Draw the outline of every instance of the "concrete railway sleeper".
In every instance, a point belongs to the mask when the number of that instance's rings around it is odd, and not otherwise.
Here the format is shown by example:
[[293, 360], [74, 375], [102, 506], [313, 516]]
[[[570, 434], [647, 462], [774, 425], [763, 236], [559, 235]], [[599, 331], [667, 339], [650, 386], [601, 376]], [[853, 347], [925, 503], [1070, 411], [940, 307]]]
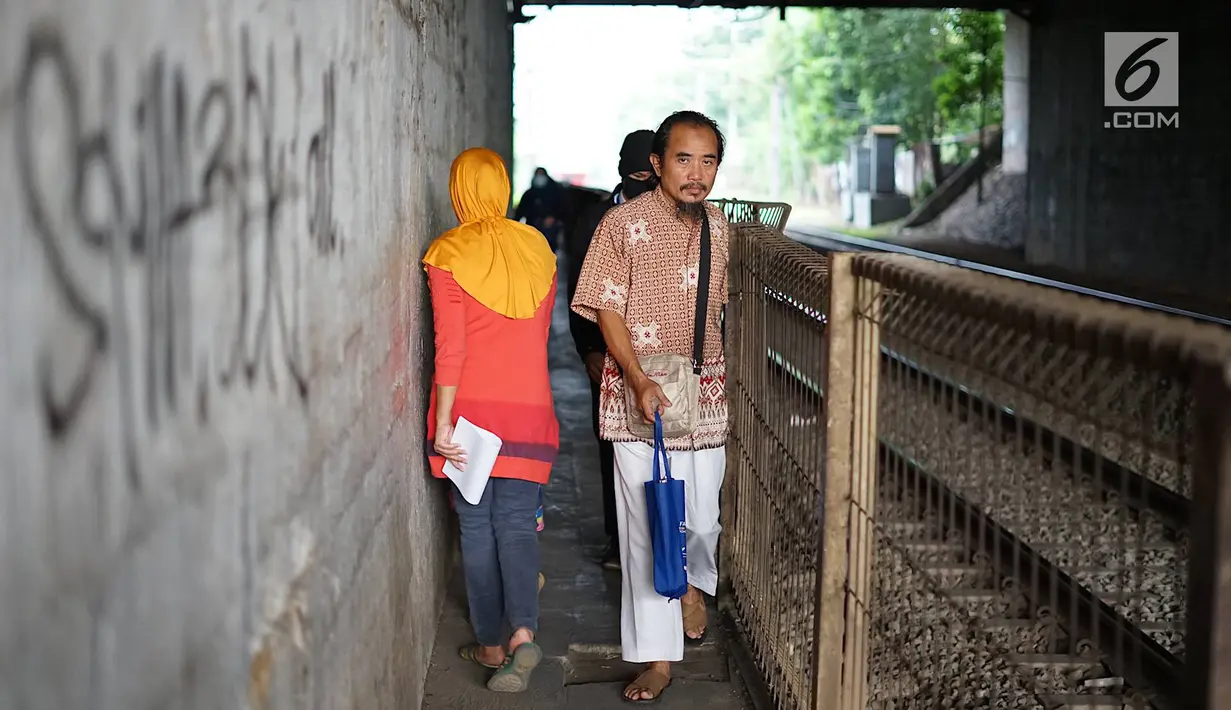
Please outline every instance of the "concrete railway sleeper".
[[1152, 707], [1148, 695], [1115, 669], [1107, 654], [1071, 621], [1074, 615], [1046, 604], [1050, 595], [1033, 593], [1040, 575], [1029, 567], [1040, 556], [1026, 545], [1008, 538], [991, 547], [1002, 532], [993, 524], [970, 522], [977, 513], [929, 473], [882, 445], [881, 491], [878, 512], [873, 613], [871, 621], [870, 707], [889, 709], [920, 706], [1025, 708]]
[[1096, 594], [1146, 632], [1172, 655], [1183, 657], [1184, 611], [1187, 541], [1183, 532], [1141, 504], [1128, 505], [1129, 498], [1096, 481], [1093, 472], [1042, 456], [1019, 437], [996, 422], [953, 411], [905, 389], [890, 390], [883, 379], [885, 402], [901, 402], [914, 395], [915, 406], [898, 408], [891, 404], [882, 408], [882, 416], [892, 433], [880, 437], [944, 482]]

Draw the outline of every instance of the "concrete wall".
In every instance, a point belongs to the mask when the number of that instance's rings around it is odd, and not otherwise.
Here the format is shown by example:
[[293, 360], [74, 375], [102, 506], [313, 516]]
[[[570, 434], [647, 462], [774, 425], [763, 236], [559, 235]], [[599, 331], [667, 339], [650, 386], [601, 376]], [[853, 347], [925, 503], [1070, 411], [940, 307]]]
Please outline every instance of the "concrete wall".
[[1005, 174], [1012, 175], [1026, 174], [1028, 164], [1030, 26], [1028, 21], [1013, 13], [1005, 12], [1003, 83], [1003, 152], [1001, 168]]
[[[1228, 64], [1221, 5], [1178, 14], [1173, 7], [1142, 0], [1132, 0], [1098, 16], [1088, 3], [1050, 3], [1045, 18], [1030, 30], [1029, 213], [1027, 256], [1033, 262], [1083, 270], [1105, 277], [1132, 281], [1163, 290], [1179, 290], [1226, 300], [1226, 275], [1231, 269], [1231, 242], [1227, 241], [1231, 188], [1231, 171], [1224, 157], [1231, 84], [1206, 79], [1214, 69]], [[1103, 127], [1103, 31], [1180, 31], [1180, 127], [1149, 130], [1117, 130]]]
[[12, 0], [0, 11], [0, 396], [0, 710], [417, 708], [431, 646], [449, 545], [443, 496], [425, 475], [423, 413], [431, 335], [419, 259], [429, 238], [454, 223], [445, 185], [452, 156], [473, 143], [511, 154], [511, 40], [503, 4], [480, 0], [58, 0]]

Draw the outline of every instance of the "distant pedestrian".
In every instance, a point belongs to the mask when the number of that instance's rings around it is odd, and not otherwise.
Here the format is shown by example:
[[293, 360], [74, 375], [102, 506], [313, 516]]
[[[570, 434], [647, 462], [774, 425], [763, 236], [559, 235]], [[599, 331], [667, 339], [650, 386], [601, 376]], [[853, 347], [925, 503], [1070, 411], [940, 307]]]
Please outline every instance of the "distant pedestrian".
[[544, 168], [540, 167], [535, 170], [531, 187], [524, 192], [516, 207], [514, 219], [523, 220], [540, 231], [546, 238], [553, 251], [559, 246], [560, 236], [563, 232], [567, 207], [565, 203], [567, 198], [564, 187], [550, 177]]

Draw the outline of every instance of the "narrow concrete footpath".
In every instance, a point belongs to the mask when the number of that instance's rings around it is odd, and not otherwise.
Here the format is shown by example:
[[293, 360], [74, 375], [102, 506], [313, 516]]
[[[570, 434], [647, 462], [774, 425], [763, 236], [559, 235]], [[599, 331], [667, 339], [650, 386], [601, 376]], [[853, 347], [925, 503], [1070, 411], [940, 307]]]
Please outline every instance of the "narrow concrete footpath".
[[[438, 631], [424, 694], [424, 708], [431, 710], [573, 709], [600, 710], [631, 707], [621, 699], [623, 687], [638, 673], [638, 667], [619, 660], [619, 573], [605, 571], [596, 563], [604, 541], [597, 445], [591, 429], [588, 383], [569, 336], [566, 301], [562, 292], [554, 310], [550, 356], [555, 404], [561, 427], [561, 450], [549, 485], [545, 491], [545, 530], [541, 535], [543, 570], [547, 581], [541, 597], [540, 643], [546, 656], [527, 692], [516, 695], [491, 693], [484, 685], [491, 671], [459, 659], [458, 649], [472, 641], [460, 568], [455, 568]], [[726, 652], [726, 643], [716, 609], [711, 608], [711, 625], [706, 643], [688, 650], [684, 662], [675, 666], [675, 680], [656, 706], [668, 710], [700, 707], [709, 710], [739, 710], [752, 707]]]

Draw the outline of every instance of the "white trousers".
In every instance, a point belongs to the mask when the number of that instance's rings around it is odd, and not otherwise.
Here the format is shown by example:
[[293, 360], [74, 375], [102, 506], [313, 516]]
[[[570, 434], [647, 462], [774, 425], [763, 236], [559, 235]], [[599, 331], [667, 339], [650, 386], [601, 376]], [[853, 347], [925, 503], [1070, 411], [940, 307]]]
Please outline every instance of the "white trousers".
[[[614, 443], [616, 499], [622, 578], [621, 628], [622, 658], [627, 662], [682, 661], [684, 651], [684, 636], [681, 605], [678, 600], [669, 600], [655, 592], [653, 577], [653, 555], [644, 483], [652, 479], [653, 446], [642, 443]], [[717, 590], [717, 552], [721, 526], [719, 520], [719, 496], [725, 474], [726, 456], [724, 447], [699, 451], [668, 452], [672, 476], [685, 483], [688, 582], [695, 588], [714, 596]]]

